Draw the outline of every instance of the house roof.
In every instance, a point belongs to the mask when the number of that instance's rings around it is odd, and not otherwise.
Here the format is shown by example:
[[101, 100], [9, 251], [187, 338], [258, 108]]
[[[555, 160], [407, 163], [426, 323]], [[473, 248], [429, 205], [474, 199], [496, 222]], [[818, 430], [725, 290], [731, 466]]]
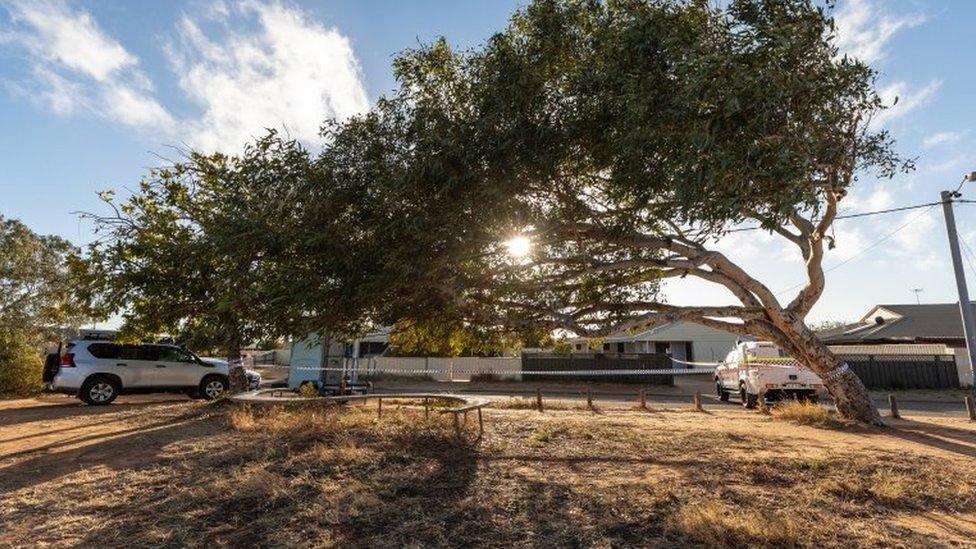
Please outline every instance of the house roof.
[[957, 303], [944, 303], [940, 304], [888, 304], [874, 306], [859, 322], [817, 333], [825, 343], [853, 343], [869, 341], [896, 341], [909, 342], [917, 340], [947, 340], [964, 338], [961, 317]]

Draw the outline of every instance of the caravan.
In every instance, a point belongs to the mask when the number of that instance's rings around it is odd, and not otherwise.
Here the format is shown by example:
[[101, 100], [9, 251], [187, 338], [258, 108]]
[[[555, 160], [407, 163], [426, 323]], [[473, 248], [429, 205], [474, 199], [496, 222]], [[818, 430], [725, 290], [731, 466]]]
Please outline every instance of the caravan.
[[378, 330], [352, 342], [328, 334], [314, 333], [292, 343], [288, 382], [288, 387], [296, 391], [309, 386], [320, 394], [330, 395], [341, 394], [363, 394], [371, 390], [371, 384], [359, 378], [365, 372], [370, 358], [381, 355], [386, 352], [389, 330]]

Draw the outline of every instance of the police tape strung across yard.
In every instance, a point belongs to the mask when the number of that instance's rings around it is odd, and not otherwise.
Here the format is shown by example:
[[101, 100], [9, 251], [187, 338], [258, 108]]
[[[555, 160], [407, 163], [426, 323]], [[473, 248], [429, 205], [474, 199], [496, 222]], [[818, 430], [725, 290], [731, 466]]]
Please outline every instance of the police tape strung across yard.
[[408, 369], [386, 368], [364, 368], [358, 369], [354, 367], [345, 368], [337, 367], [305, 367], [269, 366], [266, 368], [289, 369], [299, 371], [316, 371], [355, 372], [360, 375], [369, 375], [378, 373], [427, 375], [444, 374], [465, 375], [492, 374], [504, 376], [509, 375], [565, 375], [569, 376], [592, 375], [621, 376], [646, 375], [678, 375], [701, 374], [714, 374], [714, 368], [645, 369], [611, 370], [566, 370], [544, 371], [501, 371], [486, 369]]

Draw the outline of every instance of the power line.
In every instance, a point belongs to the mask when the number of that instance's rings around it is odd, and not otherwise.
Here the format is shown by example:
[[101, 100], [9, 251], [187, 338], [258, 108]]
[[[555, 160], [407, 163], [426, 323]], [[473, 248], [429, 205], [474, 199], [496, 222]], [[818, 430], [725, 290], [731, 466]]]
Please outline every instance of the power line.
[[[942, 201], [933, 202], [913, 205], [886, 209], [863, 212], [853, 214], [841, 215], [836, 216], [834, 220], [850, 219], [897, 212], [905, 211], [941, 205], [945, 202]], [[728, 230], [727, 233], [750, 231], [764, 229], [760, 226], [746, 227]], [[976, 200], [956, 200], [952, 202], [967, 203], [976, 203]]]
[[[858, 258], [867, 252], [875, 248], [899, 232], [930, 211], [934, 206], [942, 204], [942, 202], [935, 202], [937, 203], [915, 206], [920, 207], [928, 206], [928, 208], [914, 216], [898, 227], [870, 245], [855, 254], [847, 259], [831, 267], [824, 269], [824, 274], [835, 270]], [[803, 282], [775, 293], [779, 295], [803, 286], [808, 282]]]
[[975, 278], [976, 276], [976, 268], [974, 268], [973, 258], [976, 256], [965, 241], [960, 238], [959, 241], [962, 245], [965, 252], [964, 256], [967, 263]]

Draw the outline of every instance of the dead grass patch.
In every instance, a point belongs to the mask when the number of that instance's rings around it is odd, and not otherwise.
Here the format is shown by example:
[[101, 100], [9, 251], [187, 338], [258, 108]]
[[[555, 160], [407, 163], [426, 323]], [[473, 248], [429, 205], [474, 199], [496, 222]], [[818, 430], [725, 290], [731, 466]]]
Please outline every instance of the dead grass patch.
[[761, 514], [755, 510], [736, 508], [721, 501], [711, 500], [704, 500], [685, 503], [668, 520], [668, 529], [672, 534], [713, 547], [768, 546], [796, 546], [802, 541], [801, 528], [796, 519], [777, 512]]
[[802, 425], [840, 427], [848, 424], [824, 406], [815, 403], [798, 401], [787, 401], [766, 409], [769, 415], [777, 419], [788, 421]]
[[[469, 422], [465, 438], [456, 438], [450, 417], [435, 413], [425, 420], [421, 407], [385, 407], [379, 419], [374, 408], [304, 403], [300, 406], [211, 408], [194, 404], [140, 409], [117, 406], [119, 411], [85, 419], [94, 426], [111, 420], [115, 435], [104, 440], [84, 439], [83, 444], [0, 459], [0, 546], [203, 546], [579, 546], [921, 546], [968, 542], [952, 530], [914, 529], [891, 518], [915, 515], [950, 517], [976, 510], [976, 475], [963, 463], [887, 435], [887, 430], [859, 433], [788, 426], [753, 414], [613, 411], [600, 414], [571, 409], [542, 414], [517, 407], [486, 410], [486, 437], [477, 445], [472, 441], [476, 422]], [[12, 438], [7, 426], [0, 426], [0, 439]], [[62, 429], [71, 422], [67, 418], [51, 428]]]

